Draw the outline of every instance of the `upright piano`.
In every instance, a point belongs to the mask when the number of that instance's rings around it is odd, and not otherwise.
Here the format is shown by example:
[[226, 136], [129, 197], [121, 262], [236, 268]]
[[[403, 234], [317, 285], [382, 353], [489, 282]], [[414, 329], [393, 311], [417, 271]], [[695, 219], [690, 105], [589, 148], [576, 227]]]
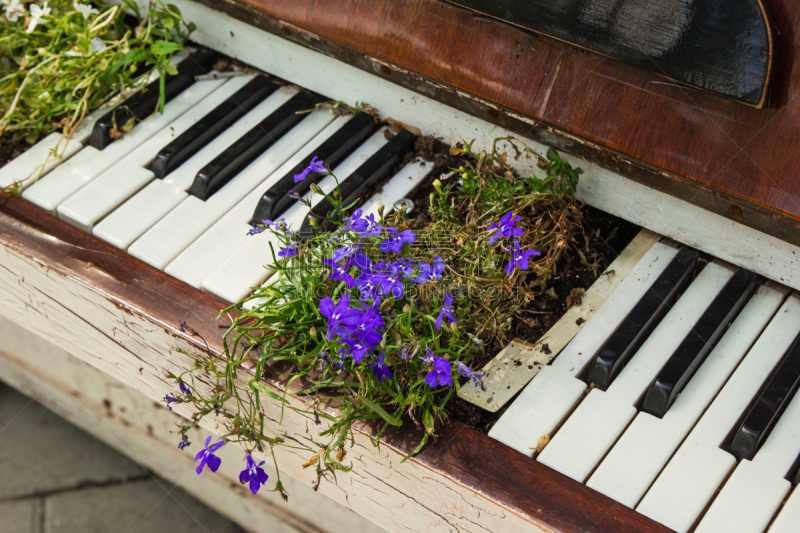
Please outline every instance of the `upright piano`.
[[[659, 74], [440, 0], [248, 0], [175, 0], [185, 19], [197, 24], [191, 40], [293, 84], [274, 89], [235, 132], [207, 142], [215, 147], [193, 165], [195, 173], [217, 157], [243, 132], [285, 108], [308, 106], [315, 94], [349, 103], [367, 102], [384, 116], [450, 143], [475, 139], [474, 146], [488, 148], [496, 138], [512, 135], [535, 147], [555, 147], [585, 169], [577, 195], [588, 204], [780, 284], [787, 292], [800, 289], [800, 149], [800, 62], [795, 34], [800, 28], [800, 7], [781, 0], [764, 0], [774, 52], [770, 87], [759, 106], [747, 105], [688, 87]], [[27, 184], [20, 197], [0, 195], [0, 314], [156, 401], [172, 390], [163, 372], [179, 373], [194, 366], [187, 352], [203, 348], [177, 322], [181, 317], [208, 341], [211, 351], [222, 352], [220, 333], [228, 320], [217, 313], [263, 280], [263, 259], [243, 238], [253, 210], [264, 190], [264, 172], [283, 174], [307, 154], [285, 153], [289, 142], [313, 150], [343, 126], [343, 120], [317, 112], [284, 128], [295, 136], [264, 147], [258, 175], [230, 175], [202, 201], [187, 194], [193, 177], [155, 182], [147, 169], [160, 148], [201, 121], [206, 113], [251, 82], [252, 78], [198, 82], [168, 104], [161, 122], [112, 154], [92, 147], [91, 128], [105, 110], [94, 112], [74, 138], [66, 162], [50, 167], [38, 184]], [[671, 529], [504, 444], [457, 421], [449, 421], [419, 455], [402, 462], [422, 436], [414, 426], [388, 431], [379, 449], [370, 442], [370, 426], [358, 427], [349, 454], [354, 471], [320, 484], [317, 490], [390, 531], [462, 531], [665, 532]], [[372, 202], [390, 205], [431, 170], [422, 163], [405, 167], [400, 180]], [[286, 411], [281, 430], [309, 447], [315, 447], [312, 416]], [[317, 478], [301, 468], [303, 454], [283, 448], [278, 453], [285, 473], [313, 486]], [[362, 164], [390, 140], [372, 130], [342, 168]], [[0, 169], [0, 181], [25, 178], [22, 158]], [[265, 384], [279, 391], [286, 385], [279, 375], [267, 373]], [[278, 405], [265, 405], [266, 418], [276, 422], [283, 415]], [[55, 174], [66, 189], [43, 188]], [[532, 161], [516, 162], [520, 173], [532, 172]], [[221, 428], [209, 418], [204, 427], [213, 432]]]

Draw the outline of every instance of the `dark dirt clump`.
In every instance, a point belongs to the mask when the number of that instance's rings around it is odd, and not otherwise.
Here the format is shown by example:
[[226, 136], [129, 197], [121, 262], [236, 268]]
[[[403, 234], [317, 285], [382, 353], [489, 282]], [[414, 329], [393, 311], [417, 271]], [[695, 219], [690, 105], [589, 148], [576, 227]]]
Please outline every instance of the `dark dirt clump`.
[[[560, 319], [571, 305], [579, 301], [584, 291], [590, 287], [596, 279], [595, 273], [581, 263], [578, 255], [574, 254], [569, 262], [559, 265], [557, 273], [548, 283], [548, 295], [544, 294], [532, 301], [519, 317], [513, 319], [509, 337], [534, 344]], [[597, 274], [601, 274], [640, 230], [638, 226], [590, 206], [584, 206], [582, 210], [584, 230], [589, 242], [587, 257], [593, 255], [598, 259], [599, 267]], [[460, 156], [451, 156], [446, 146], [439, 144], [430, 150], [442, 159], [441, 164], [409, 195], [415, 203], [415, 211], [410, 224], [411, 229], [422, 229], [429, 221], [430, 194], [433, 190], [433, 181], [463, 164]], [[496, 413], [491, 413], [456, 397], [448, 403], [447, 410], [452, 417], [482, 432], [487, 432], [503, 412], [505, 408]], [[503, 349], [508, 342], [495, 341], [486, 346], [484, 353], [476, 357], [470, 366], [474, 369], [480, 369]], [[424, 154], [427, 140], [421, 137], [414, 151], [414, 156]]]

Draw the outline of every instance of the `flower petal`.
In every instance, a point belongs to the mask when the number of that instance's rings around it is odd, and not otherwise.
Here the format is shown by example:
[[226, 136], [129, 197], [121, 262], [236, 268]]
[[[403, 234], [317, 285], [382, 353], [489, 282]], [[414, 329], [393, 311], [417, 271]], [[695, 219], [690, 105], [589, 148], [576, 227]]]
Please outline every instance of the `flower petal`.
[[221, 464], [221, 459], [214, 455], [209, 455], [208, 458], [207, 463], [209, 468], [212, 472], [216, 472], [219, 468]]

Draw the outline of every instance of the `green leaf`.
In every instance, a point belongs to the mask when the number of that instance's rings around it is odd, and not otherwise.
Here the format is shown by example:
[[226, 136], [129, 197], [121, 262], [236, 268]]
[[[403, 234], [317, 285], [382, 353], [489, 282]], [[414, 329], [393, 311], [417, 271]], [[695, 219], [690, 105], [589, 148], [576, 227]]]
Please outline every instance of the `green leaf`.
[[390, 424], [396, 426], [402, 426], [402, 421], [398, 418], [388, 414], [382, 407], [370, 399], [364, 396], [360, 395], [358, 397], [363, 404]]
[[269, 397], [281, 402], [287, 405], [291, 405], [289, 402], [279, 395], [265, 387], [265, 386], [258, 381], [254, 379], [249, 381], [249, 385], [253, 390], [266, 395]]
[[153, 54], [158, 56], [165, 55], [176, 52], [182, 49], [184, 47], [178, 43], [162, 40], [157, 41], [151, 45], [150, 50]]
[[422, 420], [424, 425], [426, 429], [429, 433], [433, 432], [435, 425], [435, 421], [433, 413], [430, 409], [425, 409], [423, 413]]
[[176, 5], [172, 4], [167, 4], [167, 6], [168, 10], [176, 14], [180, 17], [182, 18], [182, 15], [179, 9]]
[[110, 84], [111, 79], [115, 73], [125, 66], [131, 63], [137, 63], [144, 60], [147, 56], [147, 51], [141, 48], [137, 48], [132, 50], [113, 64], [107, 73], [105, 79], [106, 85]]

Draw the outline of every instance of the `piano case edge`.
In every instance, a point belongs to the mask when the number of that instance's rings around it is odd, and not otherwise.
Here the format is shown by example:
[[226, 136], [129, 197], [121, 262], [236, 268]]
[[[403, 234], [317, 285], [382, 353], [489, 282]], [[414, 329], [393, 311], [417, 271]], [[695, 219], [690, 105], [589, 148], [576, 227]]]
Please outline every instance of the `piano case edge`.
[[[157, 270], [13, 196], [0, 194], [0, 243], [3, 259], [0, 268], [0, 313], [124, 383], [158, 401], [174, 388], [163, 372], [179, 373], [194, 367], [192, 358], [175, 350], [197, 351], [199, 343], [177, 329], [180, 316], [209, 341], [212, 351], [221, 352], [221, 333], [216, 316], [225, 303]], [[439, 438], [424, 448], [418, 456], [401, 464], [402, 457], [416, 446], [419, 436], [409, 424], [385, 436], [380, 451], [370, 443], [367, 425], [356, 430], [356, 449], [348, 449], [356, 473], [338, 475], [338, 487], [325, 480], [318, 490], [391, 531], [399, 531], [421, 519], [428, 530], [455, 528], [460, 531], [515, 530], [579, 532], [591, 529], [598, 532], [666, 532], [671, 530], [453, 420], [441, 429]], [[299, 466], [308, 458], [293, 450], [281, 449], [278, 460], [283, 472], [312, 486], [316, 477]], [[282, 430], [300, 440], [313, 423], [312, 417], [286, 410]], [[267, 417], [276, 425], [281, 412], [275, 401], [266, 404]], [[263, 380], [276, 391], [283, 389], [278, 375], [272, 373]], [[221, 427], [209, 418], [202, 427], [219, 434]], [[174, 409], [186, 417], [192, 413], [180, 405]], [[250, 375], [238, 382], [244, 390]]]

